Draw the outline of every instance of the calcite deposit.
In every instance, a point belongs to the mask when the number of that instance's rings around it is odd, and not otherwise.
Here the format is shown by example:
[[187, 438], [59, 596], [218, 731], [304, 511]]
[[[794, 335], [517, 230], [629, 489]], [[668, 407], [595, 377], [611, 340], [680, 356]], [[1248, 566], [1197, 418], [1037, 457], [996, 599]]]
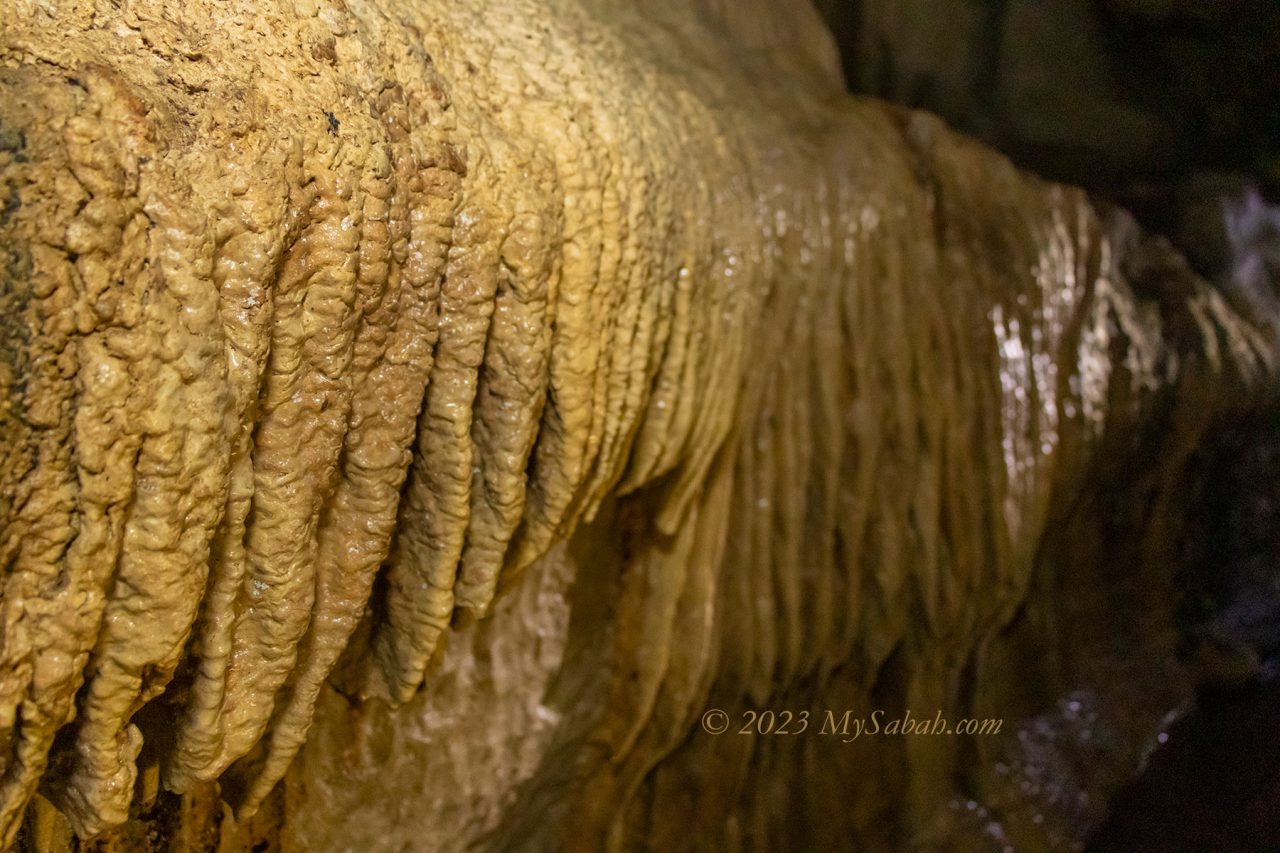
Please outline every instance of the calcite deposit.
[[807, 4], [597, 0], [192, 0], [4, 0], [0, 17], [0, 740], [0, 845], [56, 850], [75, 835], [114, 849], [234, 849], [264, 840], [292, 849], [775, 849], [851, 839], [884, 846], [935, 827], [967, 748], [961, 737], [885, 747], [872, 767], [819, 741], [706, 735], [697, 725], [706, 708], [869, 707], [890, 666], [906, 706], [963, 715], [992, 685], [1019, 690], [990, 648], [1044, 586], [1044, 545], [1102, 458], [1123, 458], [1129, 435], [1171, 436], [1156, 465], [1166, 495], [1203, 433], [1247, 411], [1275, 370], [1271, 339], [1121, 214], [1097, 210], [1081, 191], [1037, 180], [931, 117], [844, 95], [830, 40]]

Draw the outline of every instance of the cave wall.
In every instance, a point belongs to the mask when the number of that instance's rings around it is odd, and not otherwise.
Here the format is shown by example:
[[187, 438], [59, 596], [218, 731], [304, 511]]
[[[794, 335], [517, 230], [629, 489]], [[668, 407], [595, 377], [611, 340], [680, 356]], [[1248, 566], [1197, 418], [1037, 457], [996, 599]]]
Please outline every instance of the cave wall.
[[[1193, 450], [1206, 433], [1251, 411], [1274, 373], [1275, 345], [1163, 245], [1079, 190], [1037, 179], [931, 116], [844, 94], [831, 42], [808, 6], [760, 5], [766, 21], [728, 4], [306, 2], [294, 4], [15, 3], [0, 32], [0, 168], [5, 186], [2, 512], [4, 575], [0, 810], [6, 843], [55, 850], [81, 836], [99, 849], [601, 849], [782, 849], [808, 845], [938, 849], [955, 824], [954, 799], [992, 790], [986, 744], [962, 738], [883, 740], [842, 751], [821, 740], [705, 735], [697, 726], [705, 708], [940, 709], [949, 716], [1034, 712], [1070, 682], [1075, 639], [1138, 605], [1160, 619], [1166, 596], [1058, 598], [1058, 577], [1083, 578], [1102, 509], [1081, 499], [1147, 445], [1146, 499], [1170, 504], [1194, 479]], [[1118, 570], [1146, 593], [1168, 589], [1166, 539], [1150, 533]], [[1032, 846], [1058, 843], [1028, 818], [1013, 828]], [[1149, 731], [1154, 706], [1116, 733], [1134, 743]]]
[[818, 0], [816, 4], [834, 31], [850, 89], [935, 112], [1043, 174], [1123, 198], [1163, 231], [1173, 230], [1160, 217], [1161, 186], [1177, 185], [1197, 172], [1224, 171], [1254, 175], [1273, 200], [1280, 194], [1280, 112], [1273, 97], [1280, 80], [1280, 9], [1266, 0], [948, 0], [934, 3], [891, 0]]

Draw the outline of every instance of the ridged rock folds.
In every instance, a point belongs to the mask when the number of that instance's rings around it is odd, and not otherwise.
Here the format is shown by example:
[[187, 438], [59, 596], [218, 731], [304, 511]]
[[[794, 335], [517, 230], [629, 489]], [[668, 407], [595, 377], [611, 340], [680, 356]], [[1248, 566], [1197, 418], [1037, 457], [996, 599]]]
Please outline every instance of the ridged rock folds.
[[252, 814], [291, 765], [329, 678], [353, 700], [405, 703], [422, 687], [455, 620], [488, 615], [497, 594], [619, 497], [645, 533], [621, 560], [606, 682], [582, 731], [607, 747], [585, 815], [621, 838], [635, 829], [607, 817], [678, 744], [712, 695], [750, 696], [760, 703], [843, 665], [873, 673], [896, 647], [920, 663], [912, 690], [928, 696], [1024, 599], [1051, 505], [1068, 499], [1104, 433], [1136, 424], [1153, 395], [1197, 370], [1221, 378], [1207, 406], [1229, 406], [1272, 362], [1272, 354], [1212, 291], [1193, 279], [1173, 298], [1136, 295], [1120, 265], [1140, 237], [1116, 238], [1080, 191], [1039, 182], [929, 117], [843, 96], [825, 37], [808, 9], [772, 10], [780, 25], [712, 5], [602, 0], [42, 3], [11, 0], [0, 30], [0, 274], [3, 603], [0, 613], [0, 828], [7, 847], [37, 789], [87, 838], [127, 821], [141, 763], [178, 793], [217, 779], [241, 818]]

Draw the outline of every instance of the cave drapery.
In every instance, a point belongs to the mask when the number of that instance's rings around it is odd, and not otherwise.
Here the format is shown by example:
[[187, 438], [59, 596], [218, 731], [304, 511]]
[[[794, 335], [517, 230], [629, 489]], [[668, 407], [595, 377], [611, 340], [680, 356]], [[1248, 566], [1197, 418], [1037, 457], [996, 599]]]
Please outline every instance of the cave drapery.
[[[673, 849], [896, 848], [943, 838], [958, 789], [998, 798], [981, 740], [959, 738], [889, 739], [851, 749], [812, 737], [709, 736], [697, 726], [704, 709], [897, 707], [962, 716], [1011, 716], [1054, 694], [1097, 623], [1163, 612], [1150, 597], [1105, 600], [1117, 577], [1162, 590], [1179, 560], [1176, 526], [1204, 436], [1246, 417], [1274, 383], [1275, 343], [1247, 304], [1230, 304], [1160, 240], [1077, 189], [1034, 178], [928, 115], [845, 94], [829, 36], [808, 4], [591, 0], [319, 0], [195, 3], [8, 0], [0, 25], [0, 453], [3, 589], [0, 618], [0, 842], [56, 850], [76, 835], [110, 849], [235, 849], [263, 841], [289, 849]], [[1122, 564], [1107, 564], [1097, 523], [1112, 486], [1142, 499]], [[1044, 830], [1012, 819], [1008, 831], [1048, 848]]]

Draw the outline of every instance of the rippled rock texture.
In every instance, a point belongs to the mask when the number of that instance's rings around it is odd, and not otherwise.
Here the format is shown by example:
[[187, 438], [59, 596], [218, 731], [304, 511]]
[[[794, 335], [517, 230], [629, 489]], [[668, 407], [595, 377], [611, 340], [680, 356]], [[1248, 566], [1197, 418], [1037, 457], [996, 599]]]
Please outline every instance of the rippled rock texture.
[[[1034, 179], [928, 116], [844, 95], [829, 38], [807, 5], [592, 1], [8, 2], [0, 28], [0, 424], [3, 599], [0, 611], [0, 830], [4, 844], [56, 850], [77, 835], [107, 849], [232, 849], [258, 844], [332, 850], [895, 847], [945, 838], [956, 793], [991, 788], [987, 745], [965, 738], [892, 739], [851, 750], [814, 738], [709, 736], [697, 726], [704, 710], [901, 707], [930, 715], [1012, 717], [1051, 696], [1117, 623], [1162, 616], [1202, 437], [1247, 414], [1274, 376], [1274, 344], [1166, 248], [1076, 190]], [[1053, 844], [1028, 820], [1026, 843]]]

